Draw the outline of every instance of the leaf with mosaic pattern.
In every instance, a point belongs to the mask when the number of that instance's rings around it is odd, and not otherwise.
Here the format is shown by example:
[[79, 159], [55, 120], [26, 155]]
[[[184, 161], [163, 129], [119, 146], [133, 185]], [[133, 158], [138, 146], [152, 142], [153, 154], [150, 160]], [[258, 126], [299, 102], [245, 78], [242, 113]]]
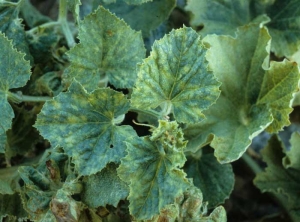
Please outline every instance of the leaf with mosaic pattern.
[[75, 80], [70, 87], [68, 92], [60, 94], [52, 100], [46, 102], [41, 112], [38, 116], [35, 126], [40, 132], [43, 137], [49, 140], [52, 146], [62, 146], [65, 151], [72, 159], [80, 175], [90, 175], [98, 172], [104, 168], [108, 162], [113, 162], [118, 163], [125, 154], [125, 146], [124, 142], [137, 135], [132, 127], [126, 125], [118, 126], [119, 118], [122, 118], [129, 109], [129, 102], [122, 93], [113, 90], [108, 88], [101, 88], [94, 91], [90, 94], [86, 92], [84, 88]]
[[195, 152], [201, 147], [211, 142], [211, 146], [215, 149], [215, 155], [221, 163], [226, 163], [231, 162], [239, 158], [250, 145], [253, 138], [264, 130], [271, 132], [277, 132], [290, 123], [289, 120], [289, 115], [292, 110], [290, 102], [292, 98], [293, 93], [297, 90], [299, 77], [299, 71], [296, 63], [285, 60], [281, 62], [269, 62], [270, 37], [266, 28], [260, 28], [255, 25], [250, 25], [239, 28], [237, 33], [237, 37], [209, 35], [203, 40], [211, 45], [207, 55], [210, 67], [218, 79], [222, 82], [221, 89], [221, 95], [214, 106], [205, 112], [207, 118], [201, 123], [188, 126], [184, 131], [186, 137], [189, 141], [188, 150]]
[[12, 41], [8, 40], [4, 34], [0, 33], [0, 45], [1, 49], [0, 60], [0, 104], [1, 116], [0, 131], [0, 153], [3, 153], [5, 149], [6, 139], [6, 131], [11, 128], [12, 120], [14, 116], [14, 113], [10, 105], [7, 100], [10, 96], [9, 89], [16, 88], [24, 86], [29, 79], [31, 74], [30, 68], [31, 69], [30, 65], [28, 61], [24, 60], [24, 54], [17, 51], [13, 46]]
[[[126, 144], [128, 155], [121, 160], [121, 164], [117, 171], [120, 178], [129, 184], [130, 192], [128, 198], [130, 203], [129, 208], [130, 212], [136, 219], [143, 220], [151, 219], [153, 217], [159, 215], [160, 211], [168, 205], [175, 203], [175, 199], [185, 191], [190, 186], [190, 182], [187, 180], [186, 175], [180, 168], [183, 166], [186, 159], [183, 151], [186, 144], [183, 140], [183, 135], [181, 129], [177, 128], [178, 125], [174, 122], [169, 123], [163, 122], [159, 122], [165, 126], [158, 127], [158, 131], [155, 137], [150, 137], [138, 138]], [[175, 136], [175, 140], [171, 139]], [[166, 130], [163, 132], [163, 128]]]
[[70, 60], [70, 66], [64, 71], [64, 78], [71, 80], [74, 77], [81, 83], [88, 92], [92, 91], [102, 84], [108, 82], [118, 88], [129, 88], [133, 86], [136, 76], [136, 64], [142, 61], [145, 56], [145, 49], [141, 33], [133, 30], [122, 20], [121, 20], [107, 10], [100, 6], [96, 11], [85, 17], [85, 18], [81, 23], [80, 21], [78, 38], [80, 39], [80, 43], [71, 49], [67, 54]]
[[205, 110], [215, 102], [219, 95], [219, 83], [211, 72], [207, 71], [207, 62], [205, 57], [206, 49], [203, 45], [200, 36], [191, 28], [184, 27], [173, 31], [160, 40], [155, 42], [150, 56], [143, 61], [138, 67], [138, 78], [132, 94], [132, 105], [138, 108], [145, 109], [161, 107], [163, 114], [166, 115], [173, 113], [175, 118], [178, 122], [190, 123], [199, 122], [204, 119], [203, 110]]

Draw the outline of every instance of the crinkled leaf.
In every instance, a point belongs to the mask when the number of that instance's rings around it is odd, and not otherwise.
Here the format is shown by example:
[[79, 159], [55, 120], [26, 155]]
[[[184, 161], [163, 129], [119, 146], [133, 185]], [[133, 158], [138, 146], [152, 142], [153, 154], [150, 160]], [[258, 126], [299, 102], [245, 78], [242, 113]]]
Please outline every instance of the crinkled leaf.
[[141, 33], [134, 31], [123, 21], [102, 7], [100, 7], [93, 13], [85, 17], [85, 19], [80, 23], [79, 30], [79, 35], [80, 43], [78, 44], [67, 53], [71, 62], [70, 66], [66, 69], [64, 75], [70, 78], [74, 77], [85, 87], [87, 91], [92, 91], [98, 87], [99, 83], [107, 78], [109, 82], [118, 88], [129, 88], [133, 86], [136, 76], [136, 64], [144, 58], [145, 54]]
[[103, 5], [104, 7], [108, 9], [119, 17], [123, 19], [133, 29], [138, 31], [141, 30], [144, 37], [149, 35], [151, 31], [158, 27], [162, 22], [166, 21], [176, 4], [176, 0], [155, 0], [139, 5], [129, 5], [124, 2], [124, 0], [118, 0], [113, 4], [107, 4], [105, 0], [94, 0], [94, 8], [98, 7], [99, 4]]
[[219, 83], [216, 79], [213, 74], [207, 71], [207, 63], [205, 57], [206, 50], [201, 41], [200, 37], [195, 31], [190, 28], [186, 27], [173, 31], [162, 39], [154, 43], [152, 51], [150, 55], [142, 64], [138, 66], [138, 78], [131, 98], [133, 106], [144, 109], [161, 107], [172, 111], [177, 121], [187, 123], [198, 122], [204, 119], [202, 111], [206, 109], [215, 102], [219, 95]]
[[183, 151], [183, 147], [181, 143], [172, 143], [171, 141], [162, 144], [159, 139], [157, 140], [151, 141], [149, 137], [138, 138], [133, 141], [126, 143], [128, 155], [121, 160], [121, 164], [117, 171], [120, 178], [129, 184], [130, 192], [128, 198], [130, 203], [129, 208], [131, 214], [137, 219], [143, 220], [150, 219], [159, 214], [164, 207], [175, 202], [175, 198], [182, 194], [189, 185], [189, 181], [185, 177], [185, 173], [180, 169], [186, 160]]
[[125, 114], [129, 108], [129, 102], [122, 93], [113, 90], [108, 88], [97, 89], [90, 94], [86, 92], [82, 86], [75, 80], [70, 87], [68, 92], [60, 94], [51, 101], [47, 101], [37, 119], [35, 126], [40, 132], [42, 136], [50, 141], [53, 146], [62, 146], [66, 153], [71, 156], [80, 175], [90, 175], [98, 172], [104, 168], [108, 162], [119, 162], [122, 157], [125, 156], [125, 146], [124, 141], [128, 140], [136, 135], [131, 126], [117, 126], [114, 121], [117, 118]]
[[120, 179], [118, 175], [116, 170], [117, 166], [113, 163], [106, 166], [102, 171], [90, 176], [85, 177], [83, 181], [84, 191], [83, 189], [82, 198], [83, 202], [89, 206], [89, 207], [96, 208], [100, 206], [112, 205], [117, 207], [119, 201], [127, 197], [129, 193], [129, 189], [126, 183]]
[[293, 93], [297, 88], [299, 76], [299, 72], [296, 64], [288, 61], [278, 62], [271, 62], [270, 67], [267, 67], [269, 62], [268, 57], [270, 36], [265, 28], [260, 29], [254, 25], [249, 25], [239, 29], [236, 38], [225, 36], [208, 36], [203, 40], [212, 45], [207, 54], [210, 67], [218, 79], [222, 82], [221, 89], [221, 95], [217, 101], [205, 114], [207, 118], [203, 122], [189, 126], [184, 132], [187, 137], [191, 142], [188, 146], [189, 150], [195, 152], [201, 147], [208, 143], [212, 140], [211, 145], [215, 150], [215, 155], [221, 163], [225, 163], [233, 161], [239, 158], [244, 152], [250, 144], [252, 139], [259, 133], [267, 128], [268, 132], [276, 132], [284, 126], [289, 124], [289, 114], [292, 110], [290, 103]]
[[3, 153], [6, 141], [6, 131], [11, 128], [12, 118], [13, 120], [14, 115], [13, 111], [7, 100], [9, 91], [9, 89], [16, 88], [24, 86], [30, 77], [30, 66], [29, 62], [24, 60], [24, 54], [20, 53], [13, 48], [12, 42], [7, 39], [4, 34], [0, 33], [0, 44], [1, 48], [0, 61], [1, 61], [0, 66], [0, 108], [1, 112], [0, 135], [0, 153]]
[[300, 204], [299, 200], [300, 196], [299, 190], [300, 184], [300, 170], [298, 169], [290, 168], [286, 169], [283, 163], [283, 158], [285, 158], [285, 155], [283, 151], [282, 145], [276, 136], [273, 136], [270, 140], [268, 144], [262, 151], [262, 156], [268, 167], [266, 168], [265, 172], [258, 174], [254, 180], [254, 184], [263, 192], [273, 192], [276, 196], [283, 204], [282, 206], [287, 210], [293, 221], [300, 221]]
[[[13, 4], [9, 5], [0, 5], [0, 31], [6, 35], [8, 39], [12, 40], [13, 44], [16, 48], [18, 50], [25, 53], [25, 58], [28, 60], [32, 60], [32, 57], [31, 57], [26, 39], [26, 35], [22, 23], [21, 25], [22, 20], [18, 18], [19, 10], [19, 8], [23, 6], [15, 5], [11, 5]], [[22, 4], [22, 1], [20, 1], [19, 4]]]
[[28, 219], [28, 215], [26, 211], [24, 210], [20, 196], [18, 193], [14, 193], [16, 194], [8, 195], [9, 194], [5, 195], [0, 194], [0, 221], [8, 221], [3, 219], [6, 217], [7, 217], [12, 220], [7, 220], [10, 221], [24, 220]]
[[185, 166], [185, 171], [189, 178], [193, 178], [194, 185], [198, 187], [202, 191], [204, 200], [208, 202], [208, 207], [213, 208], [220, 204], [224, 202], [224, 200], [228, 198], [233, 189], [234, 183], [234, 175], [230, 164], [220, 164], [212, 154], [206, 154], [201, 156], [199, 160], [193, 158], [189, 158]]
[[286, 157], [283, 158], [283, 164], [285, 168], [291, 168], [296, 169], [300, 171], [300, 147], [299, 149], [300, 141], [300, 133], [298, 132], [294, 132], [296, 133], [293, 133], [291, 138], [290, 140], [291, 146], [291, 150], [290, 150], [286, 152]]
[[300, 32], [299, 34], [300, 26], [300, 4], [299, 0], [286, 0], [284, 1], [276, 0], [273, 5], [267, 8], [266, 12], [271, 19], [271, 22], [267, 24], [268, 29], [272, 38], [272, 44], [271, 50], [275, 52], [276, 55], [281, 57], [284, 56], [290, 57], [298, 50], [300, 49]]

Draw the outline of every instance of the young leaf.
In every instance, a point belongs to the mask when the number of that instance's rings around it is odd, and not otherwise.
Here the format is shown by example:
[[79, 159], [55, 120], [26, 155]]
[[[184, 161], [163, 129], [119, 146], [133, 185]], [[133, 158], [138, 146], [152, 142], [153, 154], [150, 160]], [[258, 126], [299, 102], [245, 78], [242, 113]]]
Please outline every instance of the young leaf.
[[112, 205], [117, 207], [119, 201], [127, 197], [129, 193], [129, 189], [126, 183], [119, 178], [116, 171], [117, 165], [110, 163], [106, 167], [96, 174], [90, 176], [84, 177], [83, 184], [84, 190], [82, 194], [82, 199], [85, 204], [92, 208], [96, 208], [100, 206]]
[[203, 45], [199, 35], [191, 28], [184, 27], [173, 31], [162, 39], [154, 43], [152, 51], [150, 55], [142, 64], [138, 66], [138, 78], [132, 96], [132, 103], [134, 107], [145, 109], [161, 107], [166, 110], [165, 116], [172, 111], [177, 121], [187, 123], [199, 122], [205, 118], [202, 112], [215, 102], [219, 95], [219, 83], [216, 79], [213, 74], [207, 71], [207, 63], [205, 57], [206, 50]]
[[114, 15], [102, 7], [100, 7], [93, 13], [87, 16], [79, 25], [79, 35], [80, 43], [78, 44], [67, 53], [71, 62], [70, 66], [65, 70], [64, 75], [70, 78], [75, 77], [85, 88], [89, 92], [97, 88], [100, 83], [106, 79], [117, 88], [129, 88], [133, 86], [136, 76], [136, 64], [144, 58], [145, 54], [141, 33], [134, 31], [123, 21], [119, 19]]
[[51, 101], [47, 101], [37, 119], [35, 126], [40, 132], [42, 136], [50, 141], [53, 147], [58, 146], [62, 146], [65, 151], [72, 159], [80, 175], [90, 175], [98, 172], [104, 168], [108, 162], [119, 162], [122, 157], [125, 156], [125, 146], [124, 142], [137, 135], [131, 126], [116, 126], [119, 123], [118, 118], [124, 116], [129, 108], [129, 102], [123, 94], [108, 88], [97, 89], [90, 94], [86, 92], [82, 86], [75, 80], [70, 87], [68, 92], [60, 94]]
[[[183, 151], [186, 143], [183, 140], [181, 129], [177, 129], [177, 131], [169, 132], [168, 129], [177, 127], [176, 123], [172, 122], [166, 125], [166, 131], [160, 135], [162, 137], [148, 138], [150, 137], [138, 138], [133, 141], [126, 143], [128, 155], [121, 160], [121, 164], [117, 171], [120, 178], [129, 184], [130, 192], [128, 198], [130, 202], [129, 208], [131, 215], [140, 220], [147, 220], [159, 214], [164, 207], [175, 202], [175, 198], [182, 194], [189, 185], [189, 181], [185, 177], [185, 173], [180, 169], [186, 160]], [[178, 139], [174, 136], [181, 135]], [[161, 138], [166, 138], [166, 140], [161, 140]]]
[[193, 184], [199, 188], [203, 194], [204, 200], [208, 202], [208, 207], [213, 208], [220, 204], [224, 202], [224, 200], [228, 198], [233, 189], [234, 183], [234, 176], [231, 165], [227, 164], [221, 165], [212, 154], [203, 154], [199, 160], [192, 158], [188, 160], [185, 166], [185, 171], [189, 178], [193, 178]]
[[139, 5], [129, 5], [124, 2], [120, 0], [113, 4], [107, 4], [105, 0], [95, 0], [94, 3], [94, 9], [100, 4], [114, 13], [120, 18], [124, 19], [125, 22], [133, 29], [137, 31], [141, 30], [144, 37], [149, 36], [151, 31], [158, 27], [161, 23], [167, 20], [170, 14], [174, 8], [176, 4], [176, 0], [155, 0]]
[[[282, 205], [287, 211], [293, 222], [294, 221], [300, 221], [300, 204], [299, 200], [300, 196], [299, 190], [300, 184], [300, 170], [298, 169], [290, 168], [286, 169], [283, 163], [283, 158], [285, 158], [285, 155], [283, 151], [282, 145], [276, 136], [273, 136], [270, 140], [268, 144], [262, 151], [263, 158], [268, 166], [265, 171], [257, 175], [254, 180], [254, 184], [263, 192], [272, 192], [282, 203]], [[299, 147], [297, 144], [297, 148]]]
[[244, 152], [250, 144], [253, 137], [262, 131], [267, 128], [268, 132], [277, 132], [285, 126], [289, 124], [289, 114], [292, 110], [290, 103], [292, 95], [297, 88], [299, 77], [299, 72], [296, 64], [288, 61], [278, 62], [272, 62], [268, 68], [269, 59], [268, 58], [270, 36], [265, 28], [259, 28], [255, 25], [243, 26], [238, 30], [236, 38], [225, 36], [208, 36], [203, 40], [212, 45], [207, 54], [210, 67], [219, 80], [222, 82], [221, 91], [221, 95], [216, 104], [214, 105], [205, 113], [207, 118], [203, 122], [189, 126], [185, 131], [186, 138], [192, 141], [189, 149], [194, 152], [198, 149], [211, 141], [211, 145], [215, 150], [215, 155], [221, 163], [227, 163], [238, 159]]
[[6, 131], [11, 128], [12, 118], [13, 120], [14, 115], [13, 111], [7, 100], [9, 96], [9, 89], [16, 88], [24, 86], [29, 79], [31, 74], [30, 70], [30, 66], [29, 62], [24, 60], [24, 54], [17, 51], [13, 47], [12, 42], [7, 39], [4, 34], [0, 33], [0, 45], [1, 49], [0, 60], [0, 103], [1, 117], [0, 130], [0, 153], [4, 152], [6, 140]]

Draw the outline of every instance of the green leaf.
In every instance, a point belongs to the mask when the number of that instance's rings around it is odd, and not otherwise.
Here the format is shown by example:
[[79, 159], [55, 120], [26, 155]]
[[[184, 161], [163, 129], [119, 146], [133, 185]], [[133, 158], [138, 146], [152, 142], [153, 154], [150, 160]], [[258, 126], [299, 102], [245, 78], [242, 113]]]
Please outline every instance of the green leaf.
[[[300, 47], [300, 39], [299, 35], [300, 21], [300, 5], [298, 0], [293, 0], [279, 1], [281, 0], [271, 1], [229, 0], [189, 0], [185, 9], [192, 13], [191, 25], [195, 27], [204, 25], [203, 29], [199, 32], [204, 35], [210, 34], [227, 35], [234, 36], [236, 30], [238, 27], [251, 23], [262, 23], [266, 25], [272, 37], [272, 42], [271, 49], [277, 56], [281, 57], [285, 56], [290, 58]], [[268, 17], [265, 16], [266, 13]]]
[[205, 35], [210, 34], [225, 34], [234, 35], [237, 27], [242, 26], [250, 22], [253, 15], [250, 10], [250, 0], [226, 0], [222, 1], [218, 0], [188, 0], [187, 4], [185, 8], [188, 12], [189, 10], [192, 14], [191, 19], [191, 26], [199, 26], [203, 25], [205, 27], [201, 30], [201, 34]]
[[296, 91], [299, 78], [299, 72], [296, 64], [288, 61], [278, 62], [271, 62], [268, 68], [269, 58], [269, 52], [270, 36], [265, 28], [259, 28], [255, 25], [240, 27], [235, 38], [224, 36], [209, 35], [203, 40], [212, 46], [207, 53], [207, 57], [210, 67], [218, 79], [222, 82], [221, 89], [221, 95], [217, 101], [217, 103], [204, 113], [207, 118], [201, 123], [188, 126], [184, 131], [186, 138], [191, 141], [188, 145], [188, 151], [196, 152], [201, 147], [210, 142], [215, 151], [215, 155], [220, 163], [226, 163], [231, 162], [239, 158], [245, 151], [250, 144], [252, 139], [259, 133], [266, 129], [270, 132], [277, 132], [285, 126], [289, 124], [289, 114], [292, 110], [290, 102], [292, 98], [292, 94]]
[[30, 66], [29, 62], [24, 60], [24, 54], [17, 51], [13, 48], [12, 42], [7, 39], [4, 34], [0, 33], [0, 44], [1, 48], [0, 61], [0, 104], [1, 116], [0, 131], [0, 153], [4, 152], [6, 140], [6, 131], [11, 128], [12, 121], [14, 114], [12, 109], [7, 100], [9, 96], [9, 89], [16, 88], [24, 86], [30, 77]]
[[300, 25], [300, 5], [298, 0], [288, 0], [282, 1], [276, 0], [273, 5], [267, 8], [266, 12], [271, 19], [271, 22], [267, 24], [268, 29], [272, 38], [272, 44], [271, 50], [274, 51], [277, 56], [282, 57], [284, 56], [289, 57], [293, 55], [296, 51], [300, 49], [300, 37], [299, 33]]
[[213, 208], [220, 204], [224, 202], [224, 200], [228, 198], [233, 189], [234, 183], [234, 175], [230, 164], [220, 164], [212, 154], [203, 154], [199, 160], [193, 158], [189, 158], [185, 166], [185, 171], [189, 178], [193, 178], [193, 182], [195, 186], [196, 186], [202, 191], [204, 200], [208, 202], [208, 207]]
[[286, 152], [286, 157], [283, 158], [283, 164], [286, 169], [291, 168], [295, 169], [300, 171], [300, 151], [299, 147], [300, 143], [300, 133], [298, 132], [294, 132], [291, 137], [290, 141], [291, 145], [291, 150]]
[[14, 46], [17, 50], [26, 53], [25, 58], [28, 60], [32, 60], [32, 58], [29, 52], [29, 48], [26, 39], [26, 35], [22, 24], [22, 20], [18, 18], [19, 11], [20, 5], [23, 1], [19, 1], [19, 3], [15, 5], [11, 4], [12, 5], [5, 5], [4, 3], [0, 3], [0, 32], [4, 33], [7, 38], [12, 40]]
[[254, 184], [263, 192], [270, 192], [274, 194], [279, 199], [283, 206], [286, 210], [293, 221], [300, 221], [300, 204], [299, 200], [300, 196], [299, 190], [300, 184], [300, 170], [298, 169], [290, 168], [286, 169], [283, 163], [285, 156], [282, 145], [276, 136], [273, 136], [270, 140], [267, 146], [261, 152], [264, 160], [267, 164], [268, 167], [266, 168], [265, 172], [258, 174], [254, 180]]
[[136, 64], [142, 61], [145, 55], [145, 50], [142, 38], [141, 33], [134, 31], [123, 21], [119, 19], [114, 15], [102, 7], [100, 7], [93, 13], [85, 17], [85, 19], [80, 23], [79, 30], [79, 35], [80, 43], [78, 44], [67, 53], [71, 62], [70, 66], [66, 69], [64, 74], [66, 78], [70, 78], [74, 77], [90, 92], [97, 88], [99, 85], [107, 83], [107, 80], [113, 85], [118, 88], [129, 88], [133, 86], [136, 76]]
[[118, 17], [123, 19], [133, 29], [137, 31], [141, 30], [144, 37], [149, 36], [151, 31], [158, 27], [161, 23], [167, 20], [172, 11], [176, 5], [176, 0], [155, 0], [139, 5], [130, 5], [126, 4], [123, 0], [119, 0], [113, 4], [109, 4], [104, 0], [95, 0], [92, 7], [97, 8], [99, 4], [110, 10], [111, 12], [115, 13]]
[[[153, 142], [150, 137], [138, 138], [133, 141], [126, 143], [128, 155], [121, 160], [121, 164], [117, 171], [120, 178], [129, 184], [130, 192], [128, 198], [130, 203], [129, 208], [131, 215], [140, 220], [147, 220], [159, 214], [164, 207], [175, 202], [175, 198], [182, 194], [189, 185], [189, 181], [185, 177], [185, 173], [180, 169], [183, 165], [186, 159], [183, 150], [185, 146], [182, 136], [175, 141], [171, 137], [177, 135], [182, 134], [181, 129], [177, 129], [177, 131], [171, 132], [167, 130], [159, 137], [152, 138]], [[173, 122], [169, 123], [172, 127], [167, 126], [166, 129], [175, 127], [177, 125]], [[161, 142], [163, 138], [170, 138], [164, 142]]]
[[[28, 215], [26, 211], [24, 209], [22, 205], [22, 202], [19, 194], [15, 193], [16, 194], [8, 195], [4, 195], [0, 194], [0, 221], [22, 221], [28, 219]], [[10, 218], [7, 220], [3, 219], [6, 217]]]
[[70, 87], [68, 92], [60, 94], [51, 101], [47, 101], [37, 119], [35, 126], [40, 132], [42, 136], [50, 141], [53, 147], [62, 146], [65, 151], [72, 159], [80, 175], [90, 175], [98, 172], [104, 168], [108, 162], [113, 162], [118, 163], [125, 154], [125, 146], [124, 142], [137, 135], [131, 126], [117, 126], [119, 118], [125, 115], [129, 108], [129, 102], [122, 93], [113, 90], [108, 88], [97, 89], [90, 94], [86, 92], [82, 86], [75, 80]]
[[198, 122], [204, 119], [202, 111], [206, 109], [215, 102], [219, 95], [219, 83], [216, 79], [213, 74], [207, 71], [207, 63], [205, 57], [206, 50], [201, 41], [200, 37], [195, 31], [190, 28], [185, 27], [174, 31], [162, 39], [154, 43], [152, 51], [150, 55], [142, 64], [138, 66], [138, 78], [131, 98], [133, 106], [139, 108], [144, 109], [161, 107], [164, 114], [167, 115], [172, 111], [177, 121], [187, 123]]
[[129, 193], [129, 189], [126, 183], [124, 182], [118, 177], [116, 169], [118, 167], [114, 163], [110, 163], [106, 167], [96, 174], [90, 176], [84, 177], [83, 182], [84, 190], [82, 194], [82, 201], [90, 207], [92, 208], [96, 208], [100, 206], [112, 205], [117, 207], [119, 201], [127, 197]]

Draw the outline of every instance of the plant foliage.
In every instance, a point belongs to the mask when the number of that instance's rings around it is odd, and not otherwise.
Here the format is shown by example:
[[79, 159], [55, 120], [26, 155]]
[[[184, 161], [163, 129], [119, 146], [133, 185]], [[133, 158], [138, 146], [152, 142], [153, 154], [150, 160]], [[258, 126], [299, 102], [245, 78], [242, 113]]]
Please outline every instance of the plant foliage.
[[[190, 222], [227, 221], [226, 209], [222, 205], [233, 191], [236, 177], [231, 163], [242, 158], [256, 174], [254, 184], [263, 192], [270, 193], [292, 221], [300, 221], [299, 189], [300, 155], [299, 147], [300, 135], [295, 131], [290, 140], [291, 148], [283, 147], [277, 134], [291, 124], [289, 116], [299, 102], [299, 90], [300, 10], [300, 0], [223, 0], [188, 0], [185, 7], [173, 0], [58, 0], [58, 16], [40, 12], [37, 3], [33, 4], [28, 0], [0, 1], [0, 119], [0, 221], [85, 221], [114, 222], [123, 221], [156, 222], [167, 221]], [[262, 159], [268, 165], [263, 171], [256, 161], [247, 154], [252, 142], [262, 131], [274, 134], [262, 152]], [[177, 27], [174, 20], [182, 14], [187, 18], [190, 13], [190, 21]]]

